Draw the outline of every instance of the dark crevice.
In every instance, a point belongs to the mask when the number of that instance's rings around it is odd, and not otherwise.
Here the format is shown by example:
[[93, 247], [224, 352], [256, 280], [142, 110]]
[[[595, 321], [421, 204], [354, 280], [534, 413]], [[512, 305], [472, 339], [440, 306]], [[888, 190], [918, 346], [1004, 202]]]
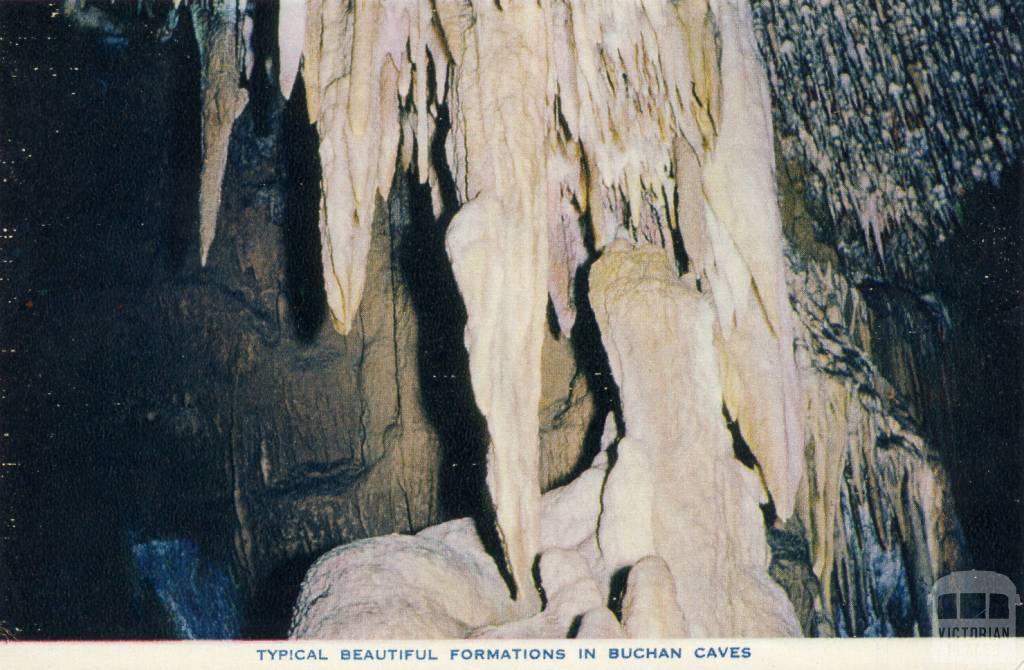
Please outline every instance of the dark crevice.
[[293, 93], [284, 110], [282, 139], [285, 167], [284, 185], [285, 201], [284, 231], [285, 287], [293, 327], [297, 340], [307, 343], [313, 341], [323, 325], [327, 310], [319, 228], [321, 169], [319, 158], [319, 140], [315, 126], [309, 122], [303, 81], [300, 74]]
[[743, 465], [750, 469], [754, 469], [758, 462], [756, 458], [742, 434], [738, 421], [733, 420], [727, 407], [724, 402], [722, 405], [722, 414], [725, 420], [726, 426], [732, 438], [732, 442], [734, 455]]
[[556, 310], [549, 296], [547, 301], [546, 310], [546, 322], [549, 332], [553, 337], [558, 338], [561, 332]]
[[[618, 435], [625, 435], [625, 428], [620, 397], [601, 338], [600, 330], [590, 303], [589, 290], [589, 272], [596, 259], [591, 251], [588, 261], [579, 267], [574, 278], [577, 315], [570, 335], [578, 368], [585, 376], [594, 400], [594, 414], [586, 430], [580, 458], [569, 478], [573, 478], [586, 468], [600, 451], [606, 417], [610, 412], [614, 419]], [[585, 231], [590, 229], [588, 216], [581, 223]], [[614, 455], [610, 449], [609, 458]]]
[[532, 571], [532, 575], [537, 588], [541, 603], [541, 610], [546, 609], [548, 601], [547, 594], [541, 576], [540, 555], [538, 555], [533, 562]]
[[410, 224], [402, 234], [398, 250], [400, 275], [409, 292], [418, 327], [418, 348], [417, 355], [423, 411], [439, 435], [442, 449], [438, 486], [440, 507], [444, 518], [472, 517], [484, 547], [495, 561], [514, 599], [518, 591], [507, 563], [486, 481], [487, 448], [489, 441], [486, 423], [475, 402], [470, 378], [468, 353], [464, 345], [464, 332], [467, 315], [445, 248], [445, 233], [458, 207], [455, 184], [445, 158], [444, 142], [450, 127], [447, 106], [439, 108], [435, 134], [430, 153], [436, 173], [443, 207], [438, 217], [433, 212], [430, 187], [421, 183], [414, 172], [404, 176], [408, 180]]
[[765, 525], [770, 528], [775, 524], [778, 519], [777, 511], [772, 496], [765, 485], [761, 468], [757, 459], [743, 435], [738, 421], [733, 420], [726, 404], [722, 403], [722, 413], [727, 429], [731, 435], [734, 457], [747, 468], [756, 471], [761, 481], [762, 487], [768, 497], [768, 501], [759, 505], [764, 518]]
[[247, 86], [249, 93], [249, 108], [253, 116], [255, 134], [260, 137], [268, 136], [276, 129], [276, 120], [282, 106], [283, 98], [279, 92], [278, 79], [278, 47], [277, 42], [278, 26], [279, 0], [262, 0], [252, 5], [253, 19], [253, 30], [251, 38], [253, 66]]
[[622, 614], [623, 603], [628, 581], [628, 577], [632, 566], [626, 566], [616, 571], [612, 576], [610, 580], [609, 597], [607, 605], [608, 608], [621, 623], [622, 620]]
[[583, 614], [575, 616], [567, 632], [567, 639], [575, 639], [578, 635], [583, 619]]
[[190, 252], [198, 253], [195, 243], [195, 230], [198, 224], [198, 198], [202, 160], [202, 133], [199, 55], [191, 19], [191, 12], [182, 12], [168, 49], [171, 56], [169, 84], [173, 87], [170, 97], [176, 103], [167, 110], [169, 123], [167, 196], [169, 204], [169, 218], [166, 237], [167, 242], [166, 261], [171, 273], [182, 269]]
[[[689, 257], [678, 225], [674, 226], [668, 225], [677, 271], [680, 275], [686, 274], [689, 270]], [[673, 190], [673, 211], [679, 212], [679, 197], [678, 190]]]

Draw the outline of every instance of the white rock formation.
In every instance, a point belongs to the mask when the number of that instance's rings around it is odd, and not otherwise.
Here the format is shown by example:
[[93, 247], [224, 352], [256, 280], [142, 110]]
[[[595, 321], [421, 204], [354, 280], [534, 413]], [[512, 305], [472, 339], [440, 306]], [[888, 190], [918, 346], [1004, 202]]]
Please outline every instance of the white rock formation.
[[604, 565], [610, 575], [637, 562], [644, 557], [654, 554], [656, 550], [654, 522], [652, 516], [656, 503], [654, 486], [649, 483], [655, 471], [649, 446], [627, 435], [618, 442], [615, 465], [608, 474], [601, 497], [602, 508], [598, 523], [598, 544]]
[[542, 612], [523, 614], [522, 602], [513, 601], [492, 557], [485, 552], [470, 518], [433, 526], [412, 537], [395, 535], [372, 538], [342, 546], [323, 556], [308, 572], [295, 607], [290, 635], [297, 638], [361, 639], [384, 638], [565, 638], [578, 621], [581, 629], [603, 636], [621, 636], [624, 632], [613, 614], [605, 606], [608, 588], [599, 586], [592, 562], [575, 549], [574, 545], [592, 546], [604, 474], [602, 453], [589, 474], [544, 496], [544, 523], [548, 537], [560, 539], [541, 554], [539, 569], [548, 604]]
[[408, 90], [411, 66], [406, 57], [412, 9], [400, 3], [358, 3], [350, 7], [340, 2], [311, 2], [307, 8], [304, 77], [308, 110], [320, 137], [320, 158], [322, 173], [322, 191], [320, 216], [321, 248], [326, 294], [334, 327], [342, 334], [349, 332], [363, 292], [373, 212], [379, 197], [386, 197], [394, 174], [401, 132], [399, 113], [400, 90]]
[[579, 626], [576, 632], [576, 637], [580, 639], [613, 639], [622, 638], [626, 636], [621, 624], [612, 612], [604, 606], [587, 612], [582, 615]]
[[565, 638], [569, 636], [577, 619], [587, 612], [608, 611], [604, 606], [606, 600], [590, 572], [587, 563], [577, 551], [554, 548], [544, 552], [540, 558], [539, 570], [547, 601], [543, 611], [531, 617], [499, 626], [485, 627], [474, 632], [470, 637], [498, 639]]
[[415, 536], [390, 535], [356, 542], [338, 548], [321, 557], [309, 571], [296, 605], [290, 635], [301, 638], [336, 639], [363, 639], [462, 638], [482, 626], [505, 622], [512, 618], [513, 603], [492, 559], [484, 550], [477, 537], [472, 521], [463, 519], [433, 527]]
[[674, 579], [668, 567], [662, 559], [656, 556], [648, 556], [639, 561], [630, 569], [622, 605], [622, 617], [625, 630], [629, 637], [643, 639], [680, 638], [686, 635], [687, 627], [678, 603]]
[[[460, 35], [460, 40], [449, 39], [458, 86], [453, 89], [451, 103], [459, 112], [453, 120], [449, 159], [463, 205], [449, 226], [445, 246], [468, 313], [465, 336], [475, 401], [487, 421], [490, 438], [487, 480], [509, 566], [526, 610], [536, 610], [540, 604], [530, 577], [539, 538], [539, 405], [541, 388], [540, 357], [544, 334], [547, 293], [547, 234], [544, 154], [537, 152], [545, 140], [547, 120], [542, 113], [546, 90], [546, 17], [540, 6], [524, 2], [503, 8], [486, 3], [477, 8], [472, 28], [461, 33], [446, 28], [445, 35]], [[502, 59], [482, 58], [483, 51], [502, 44]]]
[[798, 387], [792, 348], [792, 327], [782, 252], [782, 224], [777, 204], [770, 96], [764, 71], [758, 58], [748, 3], [712, 0], [711, 5], [720, 35], [721, 112], [716, 121], [718, 136], [704, 166], [703, 185], [706, 205], [705, 234], [700, 237], [711, 242], [696, 270], [707, 274], [715, 302], [722, 355], [724, 398], [758, 461], [780, 517], [785, 519], [792, 513], [797, 489], [803, 472], [803, 419], [796, 406]]

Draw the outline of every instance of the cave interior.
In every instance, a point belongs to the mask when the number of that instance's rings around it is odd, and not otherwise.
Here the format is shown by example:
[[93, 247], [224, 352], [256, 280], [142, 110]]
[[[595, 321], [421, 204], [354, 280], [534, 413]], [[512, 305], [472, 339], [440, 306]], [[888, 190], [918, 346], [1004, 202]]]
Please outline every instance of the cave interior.
[[[445, 244], [460, 209], [464, 179], [444, 146], [459, 122], [454, 100], [436, 102], [431, 146], [417, 148], [433, 166], [429, 184], [413, 159], [372, 202], [362, 297], [347, 334], [337, 332], [327, 298], [320, 222], [323, 173], [302, 72], [289, 99], [278, 89], [277, 2], [252, 2], [254, 67], [245, 82], [249, 103], [231, 126], [216, 233], [203, 266], [198, 228], [204, 129], [200, 51], [188, 10], [168, 29], [169, 3], [129, 3], [104, 9], [109, 25], [85, 28], [68, 19], [62, 3], [0, 2], [0, 253], [3, 305], [0, 327], [0, 630], [22, 639], [274, 638], [287, 636], [306, 571], [329, 549], [365, 538], [419, 531], [468, 516], [513, 594], [523, 584], [515, 556], [505, 561], [488, 488], [488, 421], [475, 400], [466, 305]], [[884, 230], [886, 254], [814, 185], [809, 164], [787, 148], [800, 141], [772, 73], [778, 196], [797, 341], [845, 343], [837, 360], [807, 366], [873, 389], [863, 404], [899, 427], [850, 450], [828, 495], [824, 467], [838, 461], [806, 452], [821, 495], [802, 487], [789, 522], [778, 513], [779, 495], [758, 501], [757, 520], [774, 585], [782, 585], [804, 635], [915, 635], [926, 625], [920, 564], [999, 571], [1024, 588], [1024, 346], [1024, 171], [1019, 160], [1022, 87], [989, 95], [1018, 112], [995, 179], [966, 176], [938, 233]], [[547, 493], [584, 476], [596, 456], [625, 471], [637, 409], [627, 353], [611, 361], [605, 345], [618, 302], [591, 299], [617, 247], [588, 236], [590, 211], [580, 206], [583, 258], [570, 270], [573, 319], [568, 329], [559, 303], [546, 299], [539, 383], [539, 485]], [[718, 397], [708, 399], [742, 482], [768, 471], [735, 409]], [[898, 509], [923, 509], [909, 480], [935, 470], [947, 494], [939, 518], [923, 530]], [[676, 279], [693, 270], [701, 252], [675, 230], [670, 265]], [[813, 510], [800, 512], [800, 495], [835, 503], [834, 527], [819, 529]], [[621, 619], [626, 572], [618, 571], [607, 588], [609, 609]], [[782, 2], [752, 1], [759, 39]], [[668, 388], [699, 397], [702, 387], [683, 380]], [[807, 304], [845, 313], [818, 322]], [[1020, 33], [1010, 7], [1003, 31]], [[908, 435], [929, 455], [909, 456]], [[932, 542], [939, 553], [922, 558], [920, 546]], [[866, 426], [882, 420], [861, 408]]]

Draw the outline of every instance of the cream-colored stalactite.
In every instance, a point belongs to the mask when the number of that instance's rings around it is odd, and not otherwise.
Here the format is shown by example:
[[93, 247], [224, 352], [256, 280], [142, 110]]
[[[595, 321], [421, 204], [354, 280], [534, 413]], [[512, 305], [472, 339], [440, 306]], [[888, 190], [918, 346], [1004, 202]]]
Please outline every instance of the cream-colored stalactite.
[[386, 197], [394, 174], [400, 138], [399, 97], [410, 28], [410, 8], [403, 3], [342, 3], [325, 1], [306, 11], [318, 25], [307, 25], [306, 53], [315, 52], [306, 59], [309, 84], [318, 87], [311, 96], [319, 136], [322, 177], [320, 216], [321, 248], [326, 295], [333, 325], [343, 335], [351, 328], [363, 291], [372, 217], [379, 197]]
[[589, 2], [577, 0], [565, 3], [569, 6], [570, 48], [562, 50], [572, 56], [572, 63], [558, 67], [563, 116], [568, 127], [579, 139], [586, 157], [589, 177], [587, 193], [595, 246], [600, 248], [628, 230], [630, 237], [673, 251], [669, 227], [675, 224], [671, 143], [676, 136], [699, 137], [698, 126], [685, 102], [691, 98], [692, 78], [687, 67], [685, 30], [672, 5], [661, 2]]
[[[320, 222], [322, 259], [327, 300], [334, 328], [344, 335], [350, 329], [363, 293], [371, 221], [378, 197], [386, 198], [398, 163], [400, 143], [415, 146], [420, 178], [425, 181], [435, 173], [427, 160], [434, 127], [435, 104], [444, 100], [448, 55], [430, 6], [422, 2], [334, 2], [323, 0], [308, 0], [298, 8], [288, 8], [288, 33], [295, 39], [304, 32], [302, 58], [308, 113], [318, 129], [322, 175]], [[403, 139], [402, 106], [412, 96], [412, 132]], [[431, 99], [427, 81], [428, 60], [434, 63], [436, 86]], [[282, 56], [281, 87], [286, 91], [291, 75]], [[280, 52], [288, 55], [288, 67], [294, 66], [295, 58], [291, 45]], [[401, 162], [407, 166], [409, 153]]]
[[200, 221], [200, 261], [205, 266], [215, 235], [221, 202], [222, 185], [227, 163], [230, 138], [235, 121], [248, 104], [248, 92], [239, 84], [245, 65], [245, 48], [240, 19], [245, 4], [234, 0], [226, 0], [216, 3], [193, 3], [190, 8], [196, 38], [199, 48], [201, 77], [202, 131], [202, 151], [203, 161], [200, 176], [199, 211]]
[[[680, 185], [681, 227], [695, 270], [708, 278], [718, 320], [718, 336], [725, 401], [757, 458], [780, 518], [791, 515], [803, 470], [803, 427], [798, 405], [798, 384], [792, 348], [793, 330], [784, 274], [781, 218], [777, 203], [770, 99], [765, 75], [756, 50], [749, 7], [739, 0], [713, 0], [710, 4], [720, 39], [720, 57], [717, 76], [704, 77], [721, 85], [717, 95], [708, 91], [708, 106], [720, 105], [720, 115], [714, 119], [712, 142], [705, 136], [700, 144], [675, 142], [676, 174], [693, 177], [698, 163], [702, 164], [703, 202], [697, 202], [690, 184]], [[701, 158], [699, 146], [714, 147]], [[706, 74], [709, 66], [705, 58], [698, 67]]]
[[445, 35], [461, 37], [452, 49], [457, 83], [452, 89], [452, 128], [447, 149], [460, 201], [464, 203], [451, 222], [446, 237], [446, 248], [467, 312], [465, 339], [475, 400], [487, 422], [489, 437], [487, 480], [509, 568], [517, 586], [517, 598], [526, 612], [539, 610], [540, 601], [531, 574], [538, 548], [540, 499], [539, 464], [539, 406], [541, 387], [540, 355], [544, 333], [547, 292], [547, 199], [545, 191], [546, 164], [543, 148], [547, 135], [547, 15], [536, 3], [507, 3], [502, 9], [491, 3], [479, 3], [468, 26], [463, 15], [446, 15]]
[[305, 37], [307, 21], [306, 0], [280, 0], [278, 20], [278, 46], [279, 86], [284, 99], [290, 99], [299, 70], [305, 44]]
[[678, 139], [699, 148], [713, 146], [712, 115], [717, 113], [717, 87], [707, 74], [717, 72], [717, 59], [710, 13], [706, 3], [671, 5], [661, 2], [587, 2], [569, 0], [552, 2], [551, 42], [553, 91], [557, 98], [557, 121], [561, 130], [549, 164], [550, 221], [552, 246], [551, 299], [562, 330], [568, 332], [576, 315], [571, 281], [565, 281], [583, 263], [577, 259], [586, 253], [576, 220], [572, 221], [574, 208], [590, 213], [594, 247], [598, 250], [620, 236], [662, 247], [670, 257], [675, 254], [673, 229], [679, 225], [673, 200], [679, 176], [675, 171], [673, 144]]
[[[671, 572], [688, 636], [765, 636], [798, 635], [800, 630], [790, 601], [767, 574], [769, 555], [759, 503], [763, 496], [756, 475], [734, 458], [731, 439], [722, 418], [718, 355], [713, 342], [714, 314], [708, 299], [697, 290], [693, 276], [680, 277], [661, 249], [649, 246], [636, 248], [620, 241], [608, 247], [590, 270], [590, 298], [621, 399], [627, 446], [643, 453], [624, 474], [633, 480], [615, 484], [618, 489], [633, 489], [633, 498], [609, 494], [620, 463], [613, 465], [603, 494], [599, 534], [602, 556], [638, 560], [648, 553], [660, 557]], [[631, 517], [637, 525], [650, 524], [650, 535], [631, 533], [624, 527], [608, 532], [607, 524], [626, 525]]]

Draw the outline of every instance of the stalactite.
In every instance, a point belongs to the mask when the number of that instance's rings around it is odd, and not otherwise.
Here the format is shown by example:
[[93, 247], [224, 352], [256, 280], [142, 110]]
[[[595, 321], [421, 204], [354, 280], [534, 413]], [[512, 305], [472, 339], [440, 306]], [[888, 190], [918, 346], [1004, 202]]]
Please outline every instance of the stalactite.
[[[543, 113], [547, 82], [546, 15], [539, 6], [519, 5], [502, 9], [486, 3], [475, 9], [473, 26], [460, 34], [460, 42], [448, 38], [455, 65], [451, 104], [455, 110], [448, 151], [461, 206], [448, 228], [446, 247], [468, 314], [465, 336], [475, 399], [487, 422], [491, 441], [487, 478], [499, 529], [519, 595], [527, 609], [538, 609], [540, 602], [530, 578], [539, 536], [538, 411], [540, 395], [540, 356], [544, 333], [547, 290], [547, 195], [544, 190], [546, 162], [538, 148], [544, 146], [547, 120]], [[485, 58], [484, 50], [502, 44], [502, 59]], [[445, 35], [456, 35], [457, 26], [445, 25]]]
[[360, 3], [351, 7], [339, 2], [321, 2], [309, 15], [304, 72], [310, 111], [319, 132], [322, 179], [320, 222], [322, 259], [328, 305], [335, 328], [342, 334], [349, 332], [363, 292], [371, 223], [377, 198], [389, 191], [401, 138], [399, 89], [407, 90], [411, 67], [406, 58], [410, 18], [404, 7], [390, 4]]
[[307, 19], [306, 0], [282, 0], [279, 4], [278, 29], [278, 36], [279, 88], [285, 100], [290, 98], [297, 78], [304, 49]]
[[779, 516], [784, 519], [791, 515], [803, 468], [801, 418], [795, 404], [796, 375], [792, 352], [792, 327], [783, 267], [781, 218], [776, 201], [773, 138], [767, 82], [756, 53], [749, 10], [745, 3], [711, 2], [721, 40], [720, 81], [721, 116], [715, 121], [718, 134], [713, 150], [707, 155], [703, 176], [706, 232], [698, 239], [711, 242], [703, 252], [697, 271], [707, 273], [717, 309], [725, 400], [759, 462]]
[[[896, 391], [879, 373], [863, 351], [868, 336], [868, 309], [859, 293], [829, 267], [798, 260], [794, 255], [790, 260], [792, 303], [798, 319], [797, 347], [803, 402], [807, 418], [808, 475], [799, 506], [809, 529], [814, 572], [822, 583], [820, 608], [831, 615], [837, 587], [851, 610], [844, 616], [849, 634], [864, 634], [873, 622], [857, 620], [872, 609], [866, 602], [880, 593], [873, 571], [854, 568], [872, 543], [900, 567], [906, 601], [926, 595], [909, 591], [961, 566], [962, 537], [951, 502], [946, 476], [936, 455], [926, 442]], [[885, 612], [872, 612], [876, 635], [892, 625]], [[854, 588], [842, 581], [852, 575], [869, 583], [866, 588]], [[921, 631], [926, 632], [926, 616], [919, 622]]]
[[246, 63], [246, 46], [241, 23], [246, 0], [226, 0], [216, 3], [193, 3], [190, 9], [200, 55], [202, 113], [203, 163], [201, 168], [199, 202], [200, 253], [201, 263], [205, 266], [215, 236], [220, 208], [222, 184], [227, 163], [229, 144], [235, 121], [247, 106], [249, 98], [247, 90], [241, 87], [240, 82]]

